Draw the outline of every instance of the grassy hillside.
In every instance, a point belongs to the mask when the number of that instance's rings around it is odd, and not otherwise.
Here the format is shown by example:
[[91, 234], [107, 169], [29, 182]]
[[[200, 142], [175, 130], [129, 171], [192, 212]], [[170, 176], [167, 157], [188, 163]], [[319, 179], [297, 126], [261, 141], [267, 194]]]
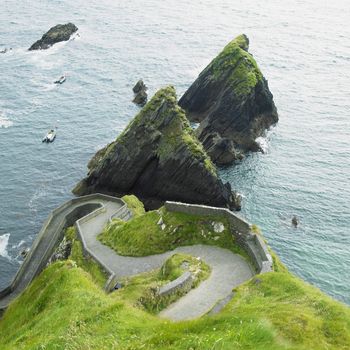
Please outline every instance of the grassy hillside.
[[[236, 253], [246, 256], [245, 252], [236, 244], [230, 231], [228, 221], [225, 217], [192, 215], [178, 212], [169, 212], [163, 207], [158, 210], [150, 211], [140, 215], [136, 216], [133, 220], [126, 222], [119, 220], [113, 220], [105, 229], [99, 237], [101, 242], [109, 246], [121, 255], [134, 256], [145, 256], [153, 254], [162, 253], [174, 249], [179, 246], [198, 244], [214, 245], [226, 248]], [[220, 231], [215, 233], [214, 224], [222, 224]]]
[[[95, 349], [148, 350], [152, 349], [223, 350], [241, 349], [270, 350], [348, 350], [350, 342], [350, 308], [332, 299], [313, 287], [292, 275], [272, 251], [275, 272], [256, 276], [236, 289], [232, 300], [217, 314], [196, 320], [175, 323], [158, 318], [155, 314], [182, 294], [168, 299], [160, 299], [155, 296], [154, 289], [178, 277], [183, 272], [184, 260], [188, 269], [197, 274], [197, 284], [209, 276], [210, 268], [204, 262], [182, 254], [177, 254], [168, 259], [161, 269], [122, 280], [123, 288], [108, 295], [101, 289], [108, 277], [92, 259], [83, 256], [81, 244], [76, 237], [74, 229], [67, 229], [65, 238], [72, 243], [69, 260], [56, 262], [45, 269], [24, 292], [21, 296], [12, 303], [0, 321], [0, 349]], [[104, 233], [117, 250], [140, 255], [171, 249], [176, 245], [198, 243], [217, 244], [235, 251], [237, 247], [229, 234], [227, 223], [223, 219], [194, 216], [178, 213], [168, 213], [164, 210], [145, 213], [136, 198], [126, 198], [128, 205], [133, 207], [135, 218], [127, 224], [115, 223]], [[222, 233], [214, 233], [213, 221], [223, 223], [224, 227]], [[158, 222], [161, 216], [165, 228]], [[115, 224], [119, 227], [117, 236]]]
[[10, 307], [0, 321], [1, 349], [154, 349], [228, 349], [259, 349], [269, 350], [278, 349], [319, 350], [326, 349], [342, 350], [349, 349], [350, 339], [350, 312], [349, 308], [333, 300], [316, 289], [286, 272], [274, 272], [256, 277], [238, 288], [232, 301], [217, 315], [203, 318], [199, 320], [174, 323], [162, 320], [144, 310], [135, 300], [137, 293], [131, 293], [131, 287], [138, 282], [129, 281], [129, 293], [117, 292], [107, 296], [94, 282], [90, 274], [79, 267], [72, 261], [57, 262], [46, 269], [32, 284]]

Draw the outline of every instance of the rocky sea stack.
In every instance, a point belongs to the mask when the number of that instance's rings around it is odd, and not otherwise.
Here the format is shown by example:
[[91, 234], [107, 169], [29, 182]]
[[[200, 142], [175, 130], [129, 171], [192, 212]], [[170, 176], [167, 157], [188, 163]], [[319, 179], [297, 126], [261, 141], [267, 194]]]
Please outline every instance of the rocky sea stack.
[[38, 50], [47, 49], [49, 48], [56, 43], [69, 40], [72, 34], [76, 32], [79, 29], [72, 23], [69, 23], [65, 24], [59, 24], [51, 28], [48, 32], [43, 35], [41, 39], [35, 42], [29, 49], [30, 50]]
[[144, 106], [146, 104], [147, 100], [147, 92], [146, 92], [148, 88], [147, 87], [144, 83], [142, 79], [140, 79], [133, 88], [133, 91], [135, 95], [133, 101], [136, 104], [140, 106]]
[[255, 138], [263, 135], [266, 129], [278, 121], [278, 114], [267, 82], [252, 55], [248, 53], [249, 41], [246, 35], [242, 34], [228, 44], [218, 56], [205, 68], [179, 101], [179, 105], [185, 110], [190, 121], [201, 122], [196, 133], [214, 162], [220, 165], [231, 163], [242, 156], [242, 152], [260, 150]]
[[144, 200], [148, 208], [156, 207], [165, 200], [172, 200], [193, 203], [207, 204], [235, 209], [240, 209], [239, 198], [232, 192], [229, 184], [224, 185], [217, 175], [216, 170], [191, 128], [183, 110], [177, 104], [175, 89], [171, 86], [158, 91], [155, 95], [132, 121], [117, 139], [96, 153], [88, 165], [89, 171], [88, 176], [79, 183], [72, 192], [81, 195], [97, 192], [102, 192], [116, 195], [135, 194]]

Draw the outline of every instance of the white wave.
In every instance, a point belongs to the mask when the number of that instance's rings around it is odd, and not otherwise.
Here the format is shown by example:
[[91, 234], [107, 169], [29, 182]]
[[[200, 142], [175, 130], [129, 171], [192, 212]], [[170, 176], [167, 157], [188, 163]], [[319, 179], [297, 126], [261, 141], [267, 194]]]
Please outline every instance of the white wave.
[[4, 257], [9, 259], [10, 258], [7, 251], [8, 242], [9, 240], [10, 234], [6, 233], [8, 234], [1, 235], [0, 238], [0, 256]]
[[257, 137], [255, 141], [257, 142], [260, 148], [263, 153], [267, 153], [268, 151], [269, 146], [267, 138], [263, 137]]
[[27, 243], [23, 240], [21, 240], [18, 244], [12, 245], [12, 248], [15, 249], [20, 248], [23, 244]]
[[14, 123], [5, 116], [6, 115], [0, 114], [0, 128], [8, 128], [12, 126], [13, 124]]

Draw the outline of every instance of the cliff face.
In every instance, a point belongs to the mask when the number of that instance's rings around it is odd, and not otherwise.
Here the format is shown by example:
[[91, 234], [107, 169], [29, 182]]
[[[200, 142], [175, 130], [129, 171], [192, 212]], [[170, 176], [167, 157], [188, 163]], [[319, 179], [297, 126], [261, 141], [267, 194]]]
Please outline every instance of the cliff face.
[[263, 135], [266, 129], [278, 121], [277, 110], [273, 101], [273, 97], [269, 89], [268, 84], [258, 67], [252, 55], [248, 53], [249, 41], [244, 34], [239, 36], [227, 45], [221, 53], [205, 68], [179, 101], [179, 105], [186, 110], [189, 119], [200, 123], [197, 133], [212, 160], [218, 164], [228, 164], [240, 157], [241, 152], [258, 150], [259, 148], [255, 140], [259, 136]]
[[214, 166], [190, 127], [184, 112], [177, 104], [175, 90], [172, 86], [160, 90], [131, 122], [117, 140], [98, 151], [88, 164], [89, 171], [88, 176], [77, 185], [73, 191], [76, 194], [81, 195], [96, 192], [114, 193], [119, 195], [132, 193], [143, 199], [149, 208], [159, 205], [162, 201], [169, 200], [206, 204], [234, 209], [239, 209], [239, 200], [232, 192], [229, 184], [224, 185], [218, 177]]
[[68, 23], [63, 25], [59, 24], [51, 28], [48, 32], [43, 35], [41, 39], [35, 42], [29, 49], [30, 50], [38, 50], [47, 49], [56, 43], [69, 40], [69, 39], [73, 33], [74, 33], [79, 29], [72, 23]]

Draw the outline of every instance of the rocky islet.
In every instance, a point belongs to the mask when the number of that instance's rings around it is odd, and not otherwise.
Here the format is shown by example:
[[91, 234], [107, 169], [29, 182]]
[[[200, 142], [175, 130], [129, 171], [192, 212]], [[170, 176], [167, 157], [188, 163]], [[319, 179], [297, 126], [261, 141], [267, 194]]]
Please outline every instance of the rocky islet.
[[225, 184], [219, 179], [216, 169], [192, 130], [184, 112], [177, 104], [176, 93], [172, 85], [158, 91], [155, 95], [133, 120], [116, 140], [97, 152], [88, 165], [89, 171], [88, 176], [79, 183], [72, 192], [79, 195], [97, 192], [122, 195], [132, 193], [142, 198], [148, 208], [156, 207], [166, 200], [171, 200], [227, 207], [234, 210], [240, 208], [239, 196], [233, 192], [229, 183]]
[[199, 139], [214, 162], [219, 165], [225, 165], [242, 158], [243, 154], [248, 151], [256, 151], [260, 148], [255, 138], [264, 135], [266, 129], [278, 122], [277, 110], [273, 100], [273, 96], [269, 89], [267, 81], [262, 74], [253, 56], [248, 52], [249, 46], [249, 40], [247, 36], [242, 34], [230, 42], [223, 50], [202, 72], [181, 98], [178, 104], [185, 110], [190, 121], [200, 122], [197, 133]]
[[68, 41], [73, 34], [79, 30], [73, 23], [68, 23], [66, 24], [59, 24], [49, 29], [49, 31], [44, 34], [41, 39], [37, 40], [29, 49], [29, 51], [36, 50], [43, 50], [49, 48], [56, 43], [64, 41]]

